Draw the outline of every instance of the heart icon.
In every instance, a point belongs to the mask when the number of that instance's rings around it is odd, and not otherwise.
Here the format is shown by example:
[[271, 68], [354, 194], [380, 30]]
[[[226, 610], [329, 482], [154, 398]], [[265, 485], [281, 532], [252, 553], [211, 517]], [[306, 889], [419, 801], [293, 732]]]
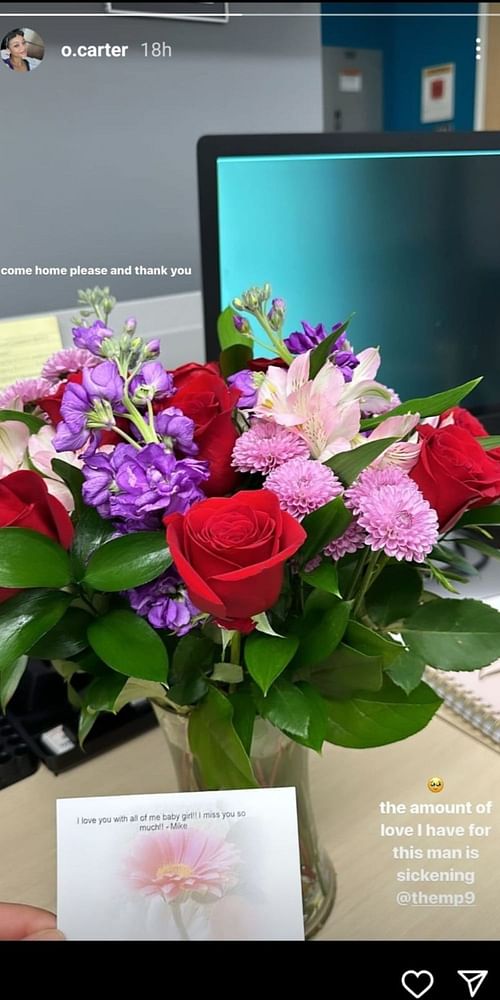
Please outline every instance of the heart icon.
[[434, 976], [427, 970], [422, 970], [418, 971], [412, 970], [407, 970], [402, 977], [402, 984], [407, 991], [417, 1000], [422, 997], [431, 989], [434, 983]]

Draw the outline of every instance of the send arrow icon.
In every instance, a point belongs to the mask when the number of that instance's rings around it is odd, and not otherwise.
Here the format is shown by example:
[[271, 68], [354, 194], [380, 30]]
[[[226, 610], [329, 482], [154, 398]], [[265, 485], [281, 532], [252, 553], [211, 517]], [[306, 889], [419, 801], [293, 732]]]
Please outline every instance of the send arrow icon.
[[485, 979], [488, 974], [488, 970], [457, 970], [457, 974], [466, 982], [469, 990], [470, 997], [474, 998]]

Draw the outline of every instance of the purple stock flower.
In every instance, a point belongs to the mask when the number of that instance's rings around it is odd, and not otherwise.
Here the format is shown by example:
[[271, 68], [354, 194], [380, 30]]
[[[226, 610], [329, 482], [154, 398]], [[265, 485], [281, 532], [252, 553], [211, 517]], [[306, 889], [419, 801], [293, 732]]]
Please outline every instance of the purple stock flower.
[[335, 343], [333, 352], [330, 356], [330, 360], [340, 369], [344, 378], [345, 382], [352, 382], [353, 370], [359, 365], [359, 361], [357, 357], [352, 351], [346, 337], [346, 333], [344, 331]]
[[227, 381], [230, 387], [234, 387], [240, 390], [241, 394], [237, 404], [239, 409], [252, 409], [256, 403], [257, 399], [257, 387], [255, 383], [254, 375], [259, 373], [255, 373], [249, 370], [242, 370], [228, 377]]
[[[305, 321], [300, 321], [304, 332], [296, 331], [283, 341], [292, 354], [298, 355], [316, 347], [322, 341], [328, 336], [328, 332], [324, 324], [319, 324], [315, 327]], [[337, 327], [342, 324], [336, 324]]]
[[132, 608], [141, 616], [147, 619], [152, 626], [158, 629], [167, 629], [182, 637], [197, 624], [193, 619], [200, 611], [193, 605], [181, 580], [175, 569], [171, 568], [159, 578], [149, 583], [125, 592], [129, 599]]
[[119, 373], [116, 363], [108, 360], [101, 363], [94, 368], [84, 370], [83, 377], [82, 386], [87, 393], [90, 399], [102, 399], [114, 404], [122, 403], [124, 387], [124, 383], [122, 378]]
[[199, 484], [209, 476], [207, 463], [189, 459], [178, 460], [160, 444], [150, 444], [140, 450], [131, 445], [119, 444], [111, 455], [98, 454], [86, 460], [83, 469], [85, 480], [82, 493], [86, 503], [96, 507], [102, 517], [123, 519], [132, 530], [153, 530], [159, 528], [164, 514], [178, 512], [183, 513], [196, 501], [204, 497]]
[[173, 407], [165, 409], [155, 416], [155, 428], [157, 432], [164, 440], [165, 444], [189, 456], [195, 456], [199, 449], [193, 440], [195, 425], [192, 419], [184, 415], [180, 409]]
[[113, 336], [113, 331], [107, 328], [101, 320], [97, 320], [89, 327], [76, 327], [72, 329], [74, 343], [76, 347], [85, 349], [96, 355], [100, 355], [100, 350], [103, 340]]
[[53, 441], [53, 445], [56, 451], [78, 450], [84, 446], [89, 438], [90, 432], [87, 426], [87, 419], [92, 406], [92, 402], [83, 385], [71, 383], [65, 388], [60, 410], [62, 419], [58, 425]]
[[112, 428], [115, 424], [112, 405], [121, 405], [123, 394], [123, 381], [114, 362], [108, 361], [99, 364], [95, 367], [84, 369], [82, 385], [71, 383], [65, 388], [60, 410], [62, 419], [58, 426], [53, 442], [56, 451], [77, 450], [83, 447], [91, 437], [90, 426]]
[[137, 375], [132, 380], [130, 387], [130, 392], [136, 402], [151, 400], [156, 397], [159, 397], [171, 395], [174, 387], [172, 375], [165, 370], [161, 363], [153, 360], [145, 363]]

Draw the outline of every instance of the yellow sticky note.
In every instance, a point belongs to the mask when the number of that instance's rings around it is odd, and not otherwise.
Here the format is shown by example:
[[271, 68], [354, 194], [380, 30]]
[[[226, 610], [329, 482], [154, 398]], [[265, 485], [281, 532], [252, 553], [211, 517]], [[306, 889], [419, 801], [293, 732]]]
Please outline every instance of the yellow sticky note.
[[48, 356], [61, 348], [62, 344], [58, 321], [55, 316], [35, 316], [27, 318], [10, 320], [0, 322], [0, 390], [20, 379], [40, 376], [41, 370]]

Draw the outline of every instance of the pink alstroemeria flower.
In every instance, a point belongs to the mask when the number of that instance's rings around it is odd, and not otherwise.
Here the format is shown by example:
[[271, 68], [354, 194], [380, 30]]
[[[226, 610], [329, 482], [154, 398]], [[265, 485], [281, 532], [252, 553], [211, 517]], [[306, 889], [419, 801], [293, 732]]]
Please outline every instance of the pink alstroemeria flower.
[[52, 460], [56, 458], [81, 469], [83, 463], [74, 452], [56, 452], [53, 445], [53, 439], [56, 433], [54, 428], [50, 426], [45, 426], [37, 434], [30, 437], [27, 444], [28, 452], [25, 467], [30, 468], [42, 475], [45, 480], [48, 492], [62, 503], [68, 513], [72, 513], [74, 509], [74, 500], [70, 491], [64, 482], [54, 471], [51, 464]]
[[[421, 444], [417, 435], [413, 435], [408, 441], [399, 440], [392, 444], [371, 464], [370, 468], [381, 468], [396, 467], [406, 472], [410, 471], [418, 460]], [[420, 421], [420, 414], [408, 414], [388, 418], [381, 423], [363, 440], [359, 439], [359, 444], [364, 444], [369, 442], [386, 438], [404, 438], [414, 430]]]
[[125, 878], [129, 885], [147, 895], [161, 895], [168, 903], [190, 894], [209, 894], [220, 899], [227, 890], [236, 885], [238, 880], [235, 869], [240, 859], [240, 853], [237, 848], [220, 837], [202, 830], [193, 829], [168, 831], [143, 835], [136, 841], [126, 861]]
[[310, 351], [297, 356], [287, 371], [272, 366], [268, 368], [264, 381], [259, 391], [255, 413], [262, 419], [269, 420], [286, 427], [294, 427], [309, 446], [312, 457], [322, 462], [340, 452], [350, 450], [352, 440], [359, 432], [361, 413], [359, 403], [354, 400], [342, 400], [346, 384], [339, 369], [328, 360], [313, 380], [309, 379]]
[[381, 363], [379, 348], [368, 348], [357, 355], [359, 364], [353, 371], [353, 376], [350, 383], [346, 383], [342, 397], [342, 404], [346, 405], [349, 401], [357, 401], [360, 405], [362, 412], [367, 411], [374, 415], [382, 413], [391, 408], [393, 396], [392, 391], [382, 384], [374, 380]]
[[27, 426], [19, 421], [15, 420], [0, 423], [0, 479], [22, 468], [29, 439], [29, 430]]

